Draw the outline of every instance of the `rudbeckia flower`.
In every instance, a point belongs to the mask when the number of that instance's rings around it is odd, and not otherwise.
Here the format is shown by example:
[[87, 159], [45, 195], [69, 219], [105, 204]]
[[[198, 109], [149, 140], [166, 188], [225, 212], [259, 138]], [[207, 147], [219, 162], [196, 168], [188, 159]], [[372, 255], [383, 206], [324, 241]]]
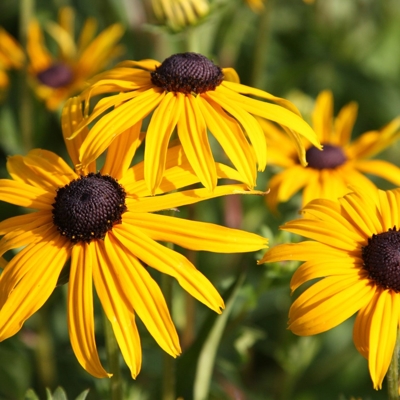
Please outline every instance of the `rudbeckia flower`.
[[303, 218], [286, 223], [280, 228], [313, 240], [292, 244], [281, 244], [268, 251], [259, 263], [292, 260], [306, 261], [296, 271], [291, 280], [290, 286], [293, 291], [303, 284], [312, 280], [320, 279], [305, 290], [293, 303], [289, 312], [289, 328], [293, 333], [303, 336], [314, 335], [333, 328], [357, 313], [354, 325], [353, 338], [357, 350], [367, 359], [374, 388], [380, 389], [392, 357], [400, 322], [400, 277], [399, 273], [400, 223], [400, 189], [382, 191], [375, 188], [352, 192], [335, 201], [324, 199], [316, 199], [307, 204], [303, 210]]
[[[40, 149], [30, 151], [27, 156], [8, 157], [7, 168], [12, 178], [0, 180], [0, 200], [35, 210], [25, 215], [10, 218], [0, 223], [0, 256], [12, 249], [23, 247], [6, 265], [0, 277], [0, 341], [17, 333], [25, 321], [43, 305], [52, 293], [66, 262], [70, 260], [68, 292], [68, 325], [71, 344], [79, 362], [88, 372], [96, 377], [109, 376], [100, 363], [95, 343], [92, 282], [106, 315], [111, 323], [122, 354], [134, 378], [139, 373], [141, 362], [141, 346], [135, 319], [136, 313], [161, 348], [174, 357], [181, 352], [177, 333], [161, 290], [148, 271], [149, 267], [174, 277], [187, 292], [219, 314], [224, 307], [223, 300], [208, 279], [184, 256], [159, 243], [167, 241], [192, 250], [202, 250], [225, 253], [253, 251], [267, 247], [267, 240], [257, 235], [212, 224], [186, 220], [156, 212], [167, 210], [219, 196], [238, 193], [262, 193], [248, 190], [243, 183], [218, 186], [213, 193], [204, 188], [179, 190], [199, 182], [180, 146], [173, 147], [167, 152], [165, 176], [155, 194], [151, 195], [143, 180], [143, 163], [128, 168], [138, 143], [130, 140], [140, 128], [140, 123], [133, 126], [126, 135], [120, 135], [109, 148], [104, 166], [98, 171], [94, 161], [78, 174], [61, 158], [52, 152]], [[64, 136], [69, 136], [80, 115], [76, 100], [72, 97], [64, 111], [62, 119]], [[239, 174], [231, 168], [218, 163], [217, 174], [220, 178], [237, 179]], [[76, 151], [86, 133], [67, 143], [72, 162], [76, 162], [78, 158]]]
[[267, 122], [261, 120], [269, 145], [269, 164], [284, 168], [272, 178], [269, 183], [270, 192], [265, 201], [274, 211], [278, 203], [288, 201], [298, 190], [303, 189], [302, 198], [303, 205], [316, 198], [325, 198], [334, 200], [349, 192], [348, 186], [358, 186], [372, 189], [375, 185], [363, 174], [371, 174], [387, 180], [395, 185], [400, 187], [400, 169], [390, 162], [371, 158], [395, 142], [400, 136], [400, 118], [396, 118], [380, 130], [366, 132], [352, 142], [351, 135], [356, 118], [358, 108], [356, 103], [352, 102], [344, 106], [339, 112], [336, 118], [333, 117], [333, 97], [331, 91], [323, 91], [318, 95], [312, 117], [313, 127], [323, 147], [322, 152], [310, 144], [306, 145], [306, 157], [308, 164], [306, 168], [298, 162], [295, 149], [284, 133]]
[[8, 33], [0, 26], [0, 93], [8, 87], [9, 83], [9, 79], [7, 74], [7, 70], [12, 69], [18, 69], [22, 67], [24, 62], [25, 58], [24, 54], [18, 42]]
[[203, 17], [209, 13], [209, 7], [208, 0], [152, 0], [151, 2], [154, 13], [156, 17], [160, 22], [165, 24], [174, 30], [179, 30], [189, 25], [194, 25]]
[[45, 102], [48, 109], [55, 110], [69, 97], [83, 90], [86, 86], [86, 81], [102, 70], [117, 56], [121, 54], [121, 47], [116, 45], [123, 33], [123, 27], [119, 24], [114, 24], [104, 30], [96, 37], [97, 23], [95, 19], [91, 18], [87, 19], [81, 31], [76, 45], [74, 38], [74, 12], [70, 7], [60, 9], [59, 18], [59, 23], [49, 22], [46, 26], [47, 31], [58, 47], [58, 52], [55, 56], [47, 49], [42, 29], [37, 20], [33, 20], [29, 25], [28, 32], [27, 52], [29, 57], [29, 71], [32, 85], [38, 97]]
[[[241, 176], [243, 181], [251, 188], [255, 186], [257, 164], [260, 171], [265, 168], [267, 161], [267, 143], [260, 125], [253, 115], [271, 120], [285, 127], [298, 145], [298, 150], [305, 162], [299, 135], [303, 135], [317, 147], [319, 144], [312, 129], [301, 117], [293, 104], [263, 91], [240, 84], [236, 72], [231, 68], [222, 69], [202, 55], [195, 53], [181, 53], [169, 57], [161, 64], [155, 60], [125, 61], [115, 68], [96, 77], [89, 88], [80, 96], [86, 102], [85, 115], [88, 115], [89, 101], [94, 95], [116, 93], [98, 101], [91, 113], [78, 128], [76, 134], [84, 127], [101, 117], [94, 125], [81, 147], [80, 152], [81, 164], [86, 165], [98, 157], [109, 145], [112, 141], [136, 123], [142, 120], [153, 111], [146, 135], [144, 176], [146, 183], [153, 194], [158, 188], [163, 176], [168, 145], [173, 131], [177, 126], [177, 133], [188, 160], [203, 185], [210, 190], [214, 189], [217, 181], [216, 166], [207, 135], [207, 127], [222, 147], [226, 154]], [[245, 96], [251, 95], [277, 103], [274, 104]]]

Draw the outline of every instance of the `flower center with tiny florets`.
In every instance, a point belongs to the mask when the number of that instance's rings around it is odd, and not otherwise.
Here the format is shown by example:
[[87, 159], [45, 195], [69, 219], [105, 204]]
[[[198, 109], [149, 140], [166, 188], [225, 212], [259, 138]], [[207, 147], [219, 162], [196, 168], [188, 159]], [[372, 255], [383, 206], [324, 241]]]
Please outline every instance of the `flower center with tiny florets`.
[[391, 289], [396, 292], [400, 292], [400, 232], [394, 228], [382, 233], [374, 235], [368, 239], [368, 245], [362, 248], [362, 256], [364, 263], [364, 269], [368, 271], [370, 280], [371, 278], [378, 285], [385, 289]]
[[47, 86], [51, 87], [55, 89], [68, 85], [72, 81], [73, 77], [73, 73], [70, 67], [62, 63], [58, 63], [51, 66], [45, 70], [37, 74], [37, 79], [42, 83]]
[[329, 144], [323, 144], [323, 149], [322, 151], [314, 147], [310, 147], [306, 152], [306, 159], [308, 163], [308, 167], [321, 170], [324, 169], [333, 169], [343, 164], [347, 161], [347, 158], [343, 151], [341, 147], [336, 146]]
[[170, 92], [181, 92], [187, 94], [194, 93], [199, 94], [204, 92], [213, 90], [220, 85], [224, 77], [221, 68], [204, 56], [196, 53], [187, 52], [187, 53], [176, 54], [164, 60], [164, 62], [151, 73], [151, 80], [153, 84]]
[[72, 181], [64, 187], [58, 189], [53, 206], [53, 221], [61, 235], [65, 236], [74, 243], [81, 241], [84, 242], [89, 242], [93, 239], [103, 239], [108, 231], [116, 224], [121, 223], [121, 216], [127, 210], [125, 202], [126, 194], [122, 186], [111, 176], [91, 173]]

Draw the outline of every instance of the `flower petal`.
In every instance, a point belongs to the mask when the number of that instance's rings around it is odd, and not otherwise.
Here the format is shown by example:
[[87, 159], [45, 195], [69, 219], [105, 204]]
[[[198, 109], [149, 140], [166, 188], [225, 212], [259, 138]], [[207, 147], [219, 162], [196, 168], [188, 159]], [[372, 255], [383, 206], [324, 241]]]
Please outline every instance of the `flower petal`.
[[194, 171], [203, 185], [211, 191], [215, 188], [217, 181], [217, 177], [215, 163], [208, 140], [207, 133], [207, 129], [204, 118], [199, 107], [197, 98], [192, 95], [184, 95], [177, 92], [177, 96], [184, 97], [183, 101], [184, 105], [177, 125], [179, 138], [185, 153]]
[[381, 160], [358, 160], [354, 162], [354, 167], [358, 170], [364, 173], [375, 175], [387, 180], [397, 186], [400, 186], [400, 168], [393, 164], [387, 161]]
[[56, 285], [60, 273], [70, 254], [66, 239], [55, 233], [47, 238], [43, 242], [29, 246], [24, 249], [10, 261], [0, 276], [0, 294], [1, 298], [0, 303], [0, 341], [16, 334], [21, 328], [24, 322], [42, 306], [50, 296]]
[[312, 116], [312, 120], [314, 129], [321, 143], [330, 143], [333, 126], [333, 96], [331, 91], [326, 90], [319, 93], [317, 98], [314, 110]]
[[69, 335], [72, 347], [77, 358], [82, 367], [93, 376], [100, 378], [112, 376], [103, 369], [99, 358], [95, 340], [94, 329], [93, 293], [92, 284], [92, 259], [93, 255], [89, 244], [83, 243], [74, 246], [72, 250], [70, 274], [68, 288], [68, 327]]
[[192, 221], [175, 217], [146, 213], [132, 213], [126, 212], [123, 217], [125, 221], [141, 230], [144, 234], [157, 241], [167, 241], [177, 244], [182, 247], [198, 251], [202, 250], [223, 253], [235, 253], [256, 251], [267, 247], [267, 239], [257, 235], [240, 230], [223, 227], [215, 224]]
[[105, 239], [105, 248], [109, 258], [114, 261], [110, 264], [111, 270], [111, 274], [117, 277], [120, 290], [120, 296], [125, 296], [125, 302], [131, 305], [150, 333], [164, 351], [174, 357], [181, 353], [178, 335], [172, 320], [164, 297], [158, 285], [131, 251], [130, 248], [122, 244], [113, 234], [108, 234]]
[[93, 259], [93, 277], [96, 290], [105, 313], [112, 326], [117, 341], [124, 359], [130, 369], [132, 377], [135, 378], [140, 371], [142, 359], [142, 354], [139, 335], [135, 321], [135, 317], [132, 306], [126, 303], [125, 299], [120, 296], [120, 282], [112, 273], [110, 267], [112, 263], [108, 257], [102, 241], [92, 241], [91, 244], [94, 248], [93, 254], [96, 256]]
[[134, 254], [145, 263], [161, 272], [174, 277], [183, 288], [194, 297], [207, 306], [219, 314], [224, 307], [224, 303], [218, 292], [206, 277], [198, 271], [190, 261], [180, 254], [152, 240], [140, 231], [129, 224], [126, 223], [121, 225], [116, 225], [113, 229], [113, 233], [118, 240]]
[[144, 174], [146, 183], [152, 195], [154, 195], [155, 191], [159, 186], [164, 173], [167, 155], [168, 145], [173, 131], [181, 115], [184, 104], [184, 96], [179, 96], [169, 91], [163, 99], [152, 115], [146, 134], [146, 142], [144, 160]]
[[369, 281], [365, 275], [351, 274], [347, 276], [329, 276], [316, 283], [306, 290], [292, 305], [289, 312], [289, 329], [298, 335], [304, 336], [317, 334], [328, 330], [338, 325], [350, 317], [371, 300], [374, 292]]

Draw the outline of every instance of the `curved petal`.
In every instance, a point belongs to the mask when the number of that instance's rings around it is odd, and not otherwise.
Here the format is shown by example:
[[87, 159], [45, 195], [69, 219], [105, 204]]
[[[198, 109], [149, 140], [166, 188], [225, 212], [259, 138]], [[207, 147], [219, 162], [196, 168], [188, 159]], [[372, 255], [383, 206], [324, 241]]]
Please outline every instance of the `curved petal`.
[[[83, 143], [80, 149], [80, 159], [83, 166], [88, 164], [100, 156], [112, 142], [114, 138], [128, 129], [147, 116], [151, 111], [155, 109], [162, 100], [165, 94], [152, 88], [138, 96], [118, 106], [107, 114], [101, 117], [97, 123], [92, 128]], [[90, 123], [88, 118], [87, 123]]]
[[217, 183], [217, 177], [215, 163], [208, 140], [207, 133], [207, 129], [204, 118], [199, 107], [197, 98], [192, 95], [184, 95], [178, 92], [176, 96], [183, 97], [184, 106], [177, 124], [179, 138], [185, 153], [195, 173], [199, 178], [200, 182], [210, 191], [214, 190]]
[[125, 223], [121, 225], [116, 225], [113, 229], [113, 233], [117, 239], [137, 257], [145, 263], [161, 272], [174, 277], [183, 288], [194, 297], [207, 306], [219, 314], [224, 307], [223, 300], [217, 291], [207, 278], [196, 269], [192, 263], [180, 254], [152, 240], [140, 231], [129, 224]]
[[304, 242], [284, 244], [278, 245], [268, 250], [262, 259], [257, 263], [260, 264], [266, 262], [273, 262], [289, 260], [307, 261], [316, 259], [333, 258], [343, 260], [345, 262], [355, 259], [361, 259], [361, 250], [359, 250], [354, 253], [337, 249], [332, 247], [328, 244], [312, 241], [304, 241]]
[[207, 188], [201, 188], [166, 194], [161, 196], [148, 197], [136, 199], [127, 199], [128, 210], [139, 213], [144, 212], [152, 212], [165, 210], [199, 202], [205, 200], [226, 195], [241, 194], [254, 194], [263, 195], [266, 193], [259, 191], [247, 190], [246, 185], [238, 185], [225, 185], [217, 186], [212, 193]]
[[371, 323], [369, 327], [369, 352], [368, 363], [370, 373], [375, 389], [381, 389], [383, 380], [389, 367], [392, 358], [397, 336], [400, 310], [400, 299], [398, 294], [391, 290], [382, 290], [376, 292], [380, 294], [376, 297], [376, 301], [371, 319]]
[[209, 91], [209, 92], [202, 94], [203, 98], [207, 101], [214, 101], [219, 105], [241, 124], [249, 138], [255, 153], [258, 165], [258, 170], [262, 172], [265, 168], [267, 163], [267, 145], [265, 136], [257, 120], [248, 112], [243, 108], [242, 104], [232, 101], [224, 95], [226, 93], [221, 93]]
[[140, 213], [126, 212], [123, 217], [124, 221], [136, 227], [153, 240], [171, 242], [177, 244], [182, 247], [198, 251], [201, 250], [223, 253], [235, 253], [256, 251], [267, 247], [267, 239], [257, 235], [240, 230], [223, 227], [215, 224], [192, 221], [170, 216], [146, 213]]
[[121, 290], [120, 295], [125, 296], [125, 302], [131, 305], [150, 333], [164, 351], [174, 357], [181, 353], [178, 335], [172, 320], [164, 297], [158, 285], [131, 251], [130, 247], [125, 246], [112, 234], [108, 234], [105, 239], [105, 248], [109, 258], [113, 261], [110, 265], [110, 271], [117, 281]]
[[106, 372], [102, 366], [98, 356], [97, 346], [95, 341], [92, 278], [92, 259], [93, 255], [89, 244], [84, 243], [75, 245], [72, 250], [70, 274], [68, 288], [68, 328], [71, 344], [74, 352], [79, 362], [84, 369], [92, 375], [98, 378], [108, 377], [112, 375]]
[[135, 321], [135, 316], [130, 304], [128, 305], [120, 295], [120, 285], [118, 280], [112, 274], [110, 268], [111, 262], [108, 257], [102, 241], [92, 241], [90, 246], [93, 246], [93, 277], [96, 290], [105, 313], [112, 326], [117, 341], [124, 359], [130, 369], [132, 377], [136, 378], [141, 369], [142, 355], [139, 333]]
[[52, 203], [54, 202], [55, 192], [51, 193], [46, 190], [26, 184], [22, 182], [14, 181], [6, 179], [0, 179], [0, 200], [6, 202], [24, 207], [42, 210], [50, 210], [53, 208]]
[[25, 215], [21, 215], [9, 218], [4, 220], [0, 222], [0, 235], [4, 235], [11, 232], [13, 233], [15, 232], [20, 233], [28, 231], [34, 229], [52, 221], [52, 214], [47, 211], [41, 211], [30, 213]]
[[147, 186], [151, 194], [154, 195], [156, 190], [159, 186], [164, 174], [167, 155], [168, 145], [173, 131], [183, 111], [184, 103], [184, 96], [179, 96], [169, 91], [163, 99], [153, 114], [148, 127], [146, 135], [146, 142], [144, 160], [144, 175]]
[[70, 250], [67, 244], [67, 240], [56, 233], [46, 241], [35, 245], [31, 245], [27, 247], [11, 260], [0, 276], [1, 297], [0, 306], [0, 341], [16, 334], [21, 328], [24, 322], [42, 306], [50, 296], [56, 285], [61, 271], [70, 254]]
[[289, 312], [289, 329], [298, 335], [305, 336], [317, 334], [328, 330], [338, 325], [347, 319], [368, 303], [371, 299], [374, 293], [368, 278], [356, 274], [352, 274], [345, 277], [341, 275], [327, 277], [314, 284], [303, 293], [299, 297], [292, 305]]
[[354, 162], [354, 167], [358, 170], [364, 173], [375, 175], [387, 180], [397, 186], [400, 186], [400, 168], [393, 164], [387, 161], [381, 160], [358, 160]]
[[208, 128], [220, 144], [229, 159], [243, 177], [243, 182], [247, 183], [250, 187], [254, 187], [256, 182], [256, 160], [252, 149], [238, 123], [231, 117], [216, 103], [210, 100], [206, 101], [202, 96], [198, 96], [197, 101]]

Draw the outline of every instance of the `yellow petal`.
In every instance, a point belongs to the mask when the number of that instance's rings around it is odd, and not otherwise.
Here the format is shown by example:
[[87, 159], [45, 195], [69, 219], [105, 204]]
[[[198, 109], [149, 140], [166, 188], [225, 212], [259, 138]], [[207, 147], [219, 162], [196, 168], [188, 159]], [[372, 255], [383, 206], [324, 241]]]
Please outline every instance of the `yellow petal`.
[[292, 305], [289, 312], [289, 329], [298, 335], [304, 336], [317, 334], [328, 330], [338, 325], [346, 320], [371, 300], [374, 292], [369, 281], [366, 276], [362, 277], [355, 273], [344, 276], [340, 275], [327, 277], [316, 283], [306, 290]]
[[56, 234], [47, 240], [35, 245], [31, 245], [27, 247], [11, 260], [0, 276], [1, 297], [0, 306], [0, 341], [16, 334], [21, 328], [24, 322], [42, 306], [48, 299], [55, 287], [60, 273], [70, 254], [66, 239]]
[[[110, 112], [102, 117], [93, 127], [84, 141], [80, 149], [80, 159], [83, 165], [87, 165], [103, 153], [113, 140], [117, 136], [125, 131], [147, 116], [152, 110], [156, 108], [165, 95], [153, 89], [147, 91], [142, 93], [142, 95], [135, 98], [120, 105]], [[90, 123], [88, 118], [87, 123]]]
[[183, 109], [184, 103], [184, 96], [179, 96], [169, 91], [163, 99], [153, 114], [148, 127], [146, 135], [146, 140], [144, 160], [144, 175], [147, 186], [151, 194], [154, 195], [156, 190], [159, 186], [164, 174], [167, 155], [168, 144]]
[[207, 133], [207, 129], [204, 118], [199, 107], [197, 97], [190, 95], [184, 95], [178, 92], [177, 95], [183, 97], [184, 106], [177, 125], [179, 138], [185, 153], [194, 171], [199, 178], [200, 182], [210, 191], [214, 190], [217, 183], [217, 177], [215, 163], [208, 140]]
[[263, 195], [266, 193], [259, 191], [247, 190], [246, 185], [241, 185], [227, 185], [217, 186], [212, 193], [206, 188], [193, 189], [159, 196], [134, 199], [127, 199], [128, 209], [135, 212], [152, 212], [170, 209], [196, 203], [201, 201], [226, 195], [239, 194], [254, 194]]
[[23, 215], [16, 216], [4, 220], [0, 222], [0, 235], [4, 235], [10, 232], [19, 232], [19, 233], [28, 231], [46, 224], [47, 223], [52, 221], [52, 214], [47, 211], [39, 211]]
[[135, 320], [134, 309], [120, 296], [120, 282], [112, 273], [110, 267], [112, 263], [108, 257], [102, 241], [92, 241], [90, 246], [93, 246], [93, 277], [96, 290], [105, 313], [112, 326], [116, 339], [124, 359], [130, 369], [132, 378], [136, 378], [140, 371], [142, 359], [142, 354], [139, 335]]
[[48, 68], [52, 63], [52, 57], [49, 52], [48, 52], [44, 43], [43, 33], [39, 24], [37, 20], [34, 20], [29, 23], [27, 37], [27, 52], [29, 57], [32, 70], [35, 74]]
[[347, 145], [350, 141], [351, 136], [352, 132], [354, 126], [358, 111], [358, 106], [356, 102], [352, 102], [342, 107], [334, 121], [334, 129], [335, 135], [332, 139], [332, 144], [337, 145], [343, 147]]
[[182, 247], [198, 251], [203, 250], [222, 253], [234, 253], [255, 251], [267, 247], [267, 239], [254, 234], [235, 229], [228, 228], [213, 224], [186, 220], [180, 218], [148, 213], [128, 213], [124, 213], [124, 221], [125, 221], [141, 230], [144, 234], [157, 241], [167, 241], [177, 244]]
[[206, 101], [202, 96], [198, 96], [197, 99], [200, 110], [206, 122], [208, 128], [218, 141], [232, 163], [243, 177], [243, 181], [248, 184], [251, 188], [255, 186], [256, 180], [256, 162], [253, 151], [238, 123], [231, 117], [216, 103], [211, 100]]
[[89, 248], [89, 244], [84, 243], [75, 245], [72, 250], [71, 259], [71, 264], [68, 288], [68, 327], [69, 335], [72, 347], [77, 358], [82, 367], [92, 375], [99, 378], [112, 376], [104, 370], [99, 359], [95, 340], [94, 327], [93, 293], [92, 284], [92, 253]]
[[330, 143], [332, 133], [333, 129], [333, 96], [331, 90], [327, 90], [320, 92], [317, 98], [314, 110], [312, 116], [312, 120], [314, 129], [321, 143]]
[[178, 335], [172, 320], [164, 297], [158, 285], [132, 252], [129, 247], [125, 246], [111, 234], [106, 236], [105, 241], [105, 247], [109, 258], [113, 261], [110, 266], [112, 274], [117, 277], [120, 289], [120, 296], [125, 296], [126, 302], [131, 305], [148, 330], [163, 350], [172, 356], [175, 357], [181, 353]]
[[387, 180], [397, 186], [400, 186], [400, 168], [393, 164], [387, 161], [381, 160], [358, 160], [354, 162], [354, 167], [358, 170], [364, 173], [375, 175]]
[[397, 336], [400, 310], [400, 299], [398, 294], [391, 290], [382, 290], [377, 297], [371, 320], [369, 342], [369, 354], [368, 363], [370, 373], [375, 389], [381, 389], [383, 380], [387, 372], [392, 358]]
[[24, 207], [42, 210], [50, 210], [53, 208], [52, 203], [54, 202], [55, 194], [47, 191], [24, 183], [5, 179], [0, 179], [0, 200], [6, 202]]
[[219, 314], [224, 307], [224, 302], [217, 291], [207, 278], [198, 271], [190, 261], [180, 254], [152, 240], [140, 231], [129, 224], [125, 223], [122, 225], [116, 225], [113, 229], [113, 233], [118, 240], [134, 254], [146, 264], [159, 271], [175, 278], [178, 282], [188, 293], [207, 306]]

